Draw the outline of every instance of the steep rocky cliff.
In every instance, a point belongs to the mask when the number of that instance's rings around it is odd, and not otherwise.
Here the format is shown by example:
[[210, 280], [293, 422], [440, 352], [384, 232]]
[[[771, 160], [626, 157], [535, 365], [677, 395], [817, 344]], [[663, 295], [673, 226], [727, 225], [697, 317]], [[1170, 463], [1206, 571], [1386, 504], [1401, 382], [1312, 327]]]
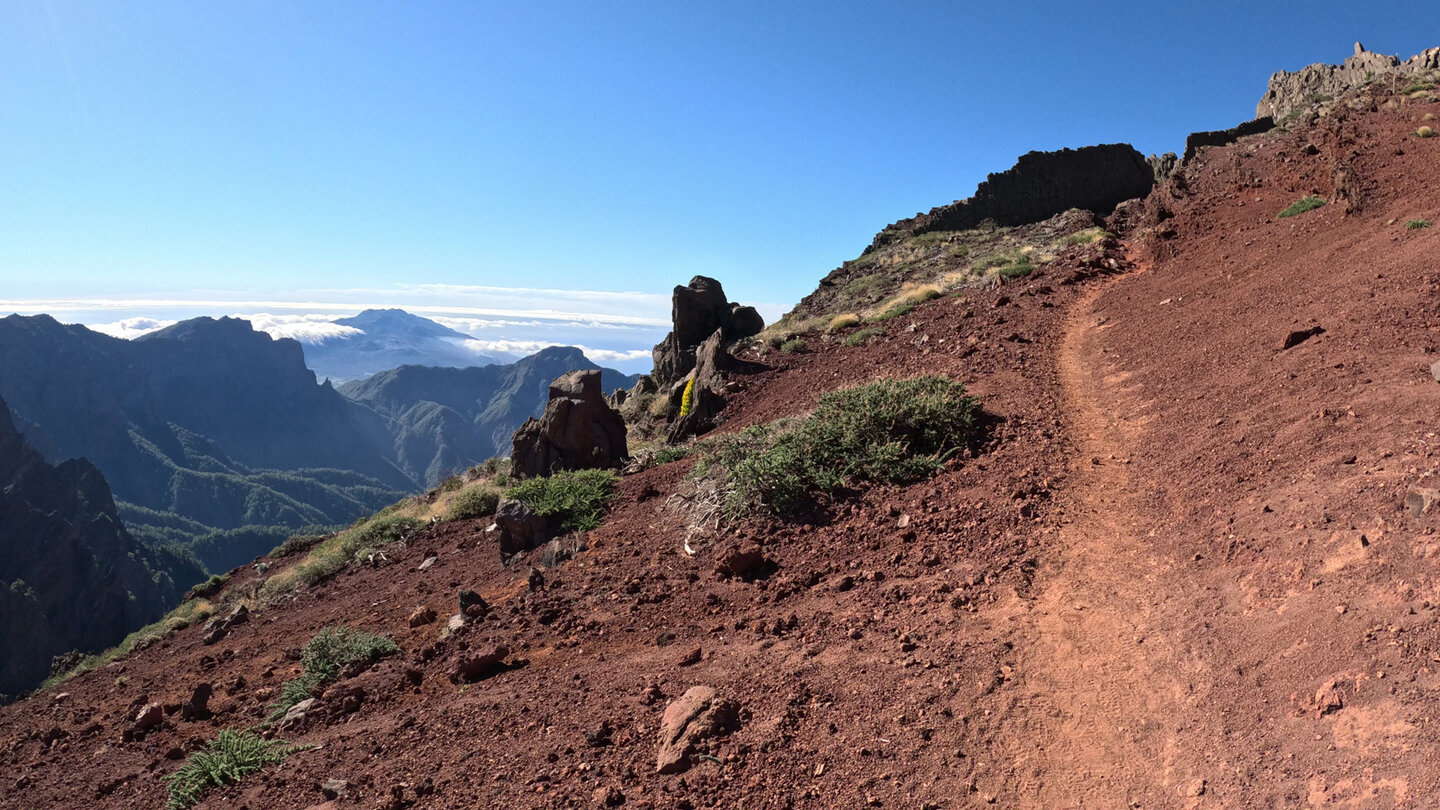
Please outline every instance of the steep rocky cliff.
[[72, 650], [94, 652], [116, 643], [130, 631], [156, 618], [178, 601], [186, 585], [175, 581], [199, 578], [199, 567], [178, 570], [174, 560], [155, 554], [132, 539], [120, 523], [108, 485], [97, 469], [82, 458], [51, 466], [17, 433], [7, 405], [0, 399], [0, 652], [0, 693], [12, 694], [35, 687], [48, 674], [51, 657]]

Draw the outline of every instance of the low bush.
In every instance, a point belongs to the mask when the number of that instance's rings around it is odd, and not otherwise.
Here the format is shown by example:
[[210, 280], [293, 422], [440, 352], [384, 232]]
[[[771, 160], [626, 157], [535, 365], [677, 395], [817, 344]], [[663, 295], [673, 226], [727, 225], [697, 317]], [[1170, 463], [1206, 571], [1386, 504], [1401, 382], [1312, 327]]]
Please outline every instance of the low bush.
[[183, 810], [199, 803], [210, 790], [237, 783], [245, 776], [260, 770], [266, 765], [282, 763], [290, 754], [308, 747], [291, 745], [279, 740], [267, 740], [253, 732], [225, 729], [202, 750], [193, 753], [182, 767], [169, 777], [167, 810]]
[[524, 503], [541, 516], [558, 519], [560, 528], [566, 531], [580, 531], [594, 529], [600, 525], [604, 512], [613, 496], [613, 488], [618, 476], [610, 470], [563, 471], [547, 477], [529, 479], [506, 492], [506, 497]]
[[843, 344], [848, 347], [853, 347], [866, 345], [872, 338], [886, 334], [883, 328], [875, 327], [858, 330], [847, 337]]
[[480, 518], [494, 514], [500, 497], [499, 491], [483, 484], [476, 484], [468, 487], [458, 493], [450, 502], [443, 516], [444, 521]]
[[955, 451], [978, 444], [982, 428], [979, 400], [966, 394], [962, 383], [931, 375], [903, 380], [886, 380], [825, 394], [809, 417], [750, 428], [712, 443], [704, 470], [723, 469], [726, 513], [733, 518], [761, 510], [782, 513], [792, 512], [819, 494], [830, 493], [850, 483], [872, 481], [909, 484], [938, 470]]
[[1026, 276], [1033, 272], [1035, 268], [1029, 256], [1023, 255], [1013, 263], [997, 270], [997, 274], [1002, 278], [1008, 280]]
[[272, 558], [283, 558], [302, 551], [306, 551], [326, 539], [327, 535], [319, 534], [299, 534], [291, 536], [269, 553]]
[[1413, 133], [1416, 137], [1425, 138], [1435, 137], [1436, 133], [1435, 130], [1429, 126], [1421, 126]]
[[780, 351], [787, 354], [802, 353], [806, 351], [808, 347], [805, 340], [798, 338], [793, 338], [783, 342], [779, 347]]
[[1408, 220], [1405, 225], [1405, 227], [1410, 230], [1416, 230], [1431, 227], [1433, 223], [1427, 219]]
[[280, 700], [272, 706], [271, 720], [281, 718], [294, 705], [312, 696], [316, 690], [337, 680], [346, 668], [356, 664], [367, 664], [400, 652], [398, 645], [389, 637], [341, 626], [321, 630], [307, 645], [302, 654], [303, 674], [282, 686]]
[[1278, 217], [1285, 218], [1296, 216], [1319, 208], [1325, 205], [1327, 201], [1319, 196], [1309, 195], [1298, 200], [1279, 213]]
[[687, 457], [690, 453], [690, 448], [682, 447], [674, 447], [670, 448], [664, 448], [658, 451], [654, 454], [653, 461], [656, 465], [666, 464], [681, 460]]

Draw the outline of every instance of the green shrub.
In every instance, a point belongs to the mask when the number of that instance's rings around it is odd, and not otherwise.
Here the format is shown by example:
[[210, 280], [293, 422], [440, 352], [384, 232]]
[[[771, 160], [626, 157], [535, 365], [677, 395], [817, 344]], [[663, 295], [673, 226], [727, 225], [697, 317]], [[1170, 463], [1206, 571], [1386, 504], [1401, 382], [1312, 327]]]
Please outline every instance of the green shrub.
[[882, 328], [872, 327], [859, 330], [847, 337], [844, 342], [845, 346], [849, 347], [862, 346], [867, 344], [871, 338], [884, 335], [886, 331]]
[[1033, 272], [1035, 268], [1029, 256], [1021, 256], [1017, 261], [1007, 266], [1000, 268], [996, 273], [1001, 277], [1005, 279], [1012, 279], [1026, 276]]
[[265, 765], [281, 763], [291, 754], [309, 746], [294, 746], [278, 740], [267, 740], [253, 732], [225, 729], [203, 749], [191, 755], [185, 764], [169, 778], [167, 810], [184, 810], [200, 802], [209, 791], [239, 782], [244, 776], [261, 770]]
[[1279, 213], [1278, 217], [1285, 218], [1292, 217], [1316, 209], [1325, 205], [1327, 201], [1319, 196], [1309, 195], [1298, 200]]
[[903, 380], [886, 380], [823, 395], [816, 410], [806, 418], [755, 426], [713, 443], [706, 467], [725, 469], [725, 511], [734, 518], [761, 509], [779, 513], [792, 512], [818, 494], [833, 492], [848, 483], [867, 481], [909, 483], [933, 473], [957, 450], [977, 444], [982, 429], [980, 404], [957, 382], [933, 375]]
[[499, 491], [484, 485], [472, 485], [459, 493], [449, 504], [443, 517], [444, 521], [479, 518], [494, 514], [500, 497]]
[[438, 491], [442, 493], [447, 493], [457, 491], [464, 485], [459, 475], [450, 475], [443, 480], [438, 487]]
[[1405, 227], [1410, 230], [1416, 230], [1431, 227], [1433, 223], [1429, 220], [1425, 219], [1408, 220], [1405, 225]]
[[345, 668], [360, 663], [370, 663], [399, 652], [399, 646], [389, 637], [341, 626], [321, 630], [307, 645], [302, 656], [302, 675], [282, 686], [280, 701], [272, 706], [271, 720], [281, 718], [291, 707], [308, 698], [318, 689], [338, 679]]
[[388, 516], [369, 520], [343, 533], [341, 548], [347, 557], [352, 557], [359, 552], [401, 540], [423, 527], [423, 522], [414, 518], [403, 516]]
[[523, 502], [539, 515], [548, 518], [558, 518], [560, 527], [566, 531], [590, 530], [599, 526], [605, 510], [613, 496], [613, 489], [617, 476], [610, 470], [581, 470], [561, 472], [545, 477], [528, 479], [506, 493], [506, 497]]
[[666, 464], [681, 460], [687, 457], [690, 453], [690, 448], [682, 447], [672, 447], [661, 449], [654, 454], [653, 460], [656, 465]]
[[797, 338], [793, 338], [782, 343], [779, 348], [782, 352], [790, 354], [806, 352], [807, 348], [807, 344], [803, 339]]

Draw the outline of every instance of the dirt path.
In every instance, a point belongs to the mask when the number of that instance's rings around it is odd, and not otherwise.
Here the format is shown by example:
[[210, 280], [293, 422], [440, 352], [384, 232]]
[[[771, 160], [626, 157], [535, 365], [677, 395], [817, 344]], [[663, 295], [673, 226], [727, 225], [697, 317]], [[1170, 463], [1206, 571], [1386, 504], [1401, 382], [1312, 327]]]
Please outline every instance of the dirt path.
[[1002, 732], [1011, 747], [1010, 783], [1002, 789], [1014, 806], [1093, 808], [1203, 806], [1203, 768], [1191, 755], [1196, 746], [1209, 746], [1200, 712], [1209, 672], [1200, 653], [1187, 647], [1185, 629], [1206, 624], [1194, 606], [1207, 589], [1167, 556], [1146, 515], [1149, 482], [1134, 480], [1129, 462], [1133, 453], [1145, 452], [1146, 398], [1102, 345], [1107, 324], [1095, 304], [1109, 284], [1097, 287], [1072, 307], [1058, 361], [1066, 405], [1064, 418], [1075, 444], [1055, 554], [1037, 577], [1035, 599], [1008, 605], [1019, 656], [1015, 689], [999, 723], [1019, 724]]

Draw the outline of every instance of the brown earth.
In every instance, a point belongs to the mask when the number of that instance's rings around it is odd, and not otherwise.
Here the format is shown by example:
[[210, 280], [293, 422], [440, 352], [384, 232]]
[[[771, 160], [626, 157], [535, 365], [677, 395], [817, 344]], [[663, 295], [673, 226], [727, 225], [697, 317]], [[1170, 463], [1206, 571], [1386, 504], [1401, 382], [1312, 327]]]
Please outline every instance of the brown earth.
[[[1167, 808], [1431, 807], [1440, 802], [1440, 769], [1433, 765], [1440, 711], [1439, 543], [1432, 518], [1404, 510], [1411, 489], [1435, 486], [1437, 384], [1428, 371], [1440, 342], [1440, 229], [1405, 229], [1407, 219], [1439, 219], [1440, 141], [1409, 136], [1430, 104], [1335, 112], [1312, 128], [1204, 151], [1150, 201], [1174, 214], [1131, 245], [1135, 266], [1072, 283], [1078, 251], [1016, 283], [925, 304], [864, 348], [813, 340], [810, 354], [772, 355], [730, 400], [724, 431], [806, 410], [822, 392], [879, 377], [938, 372], [964, 380], [998, 419], [987, 448], [918, 486], [866, 488], [792, 523], [755, 523], [718, 537], [693, 525], [686, 460], [627, 477], [606, 524], [586, 537], [589, 549], [528, 584], [528, 566], [503, 567], [480, 522], [444, 524], [295, 600], [260, 612], [212, 647], [193, 626], [150, 648], [0, 710], [0, 807], [159, 808], [180, 756], [220, 730], [262, 721], [279, 685], [300, 671], [292, 652], [323, 626], [341, 623], [392, 634], [404, 652], [330, 688], [309, 725], [281, 736], [317, 746], [211, 796], [201, 807], [300, 808], [323, 805], [326, 778], [350, 783], [330, 808], [627, 807]], [[710, 685], [740, 705], [739, 729], [700, 744], [702, 757], [683, 775], [656, 775], [657, 738], [664, 707], [694, 685]], [[186, 722], [177, 710], [140, 741], [125, 741], [126, 720], [147, 700], [178, 706], [199, 681], [215, 684], [211, 720]], [[500, 643], [511, 649], [510, 667], [468, 685], [447, 679], [458, 656]], [[719, 577], [716, 561], [737, 542], [760, 542], [773, 565], [754, 581]], [[475, 588], [495, 607], [489, 617], [444, 642], [438, 636], [461, 588]], [[1285, 220], [1275, 214], [1305, 193], [1334, 197], [1337, 183], [1354, 199]], [[242, 597], [261, 577], [241, 568], [227, 592]], [[439, 623], [408, 627], [417, 604], [437, 610]], [[1317, 326], [1325, 330], [1286, 350], [1287, 335]]]

